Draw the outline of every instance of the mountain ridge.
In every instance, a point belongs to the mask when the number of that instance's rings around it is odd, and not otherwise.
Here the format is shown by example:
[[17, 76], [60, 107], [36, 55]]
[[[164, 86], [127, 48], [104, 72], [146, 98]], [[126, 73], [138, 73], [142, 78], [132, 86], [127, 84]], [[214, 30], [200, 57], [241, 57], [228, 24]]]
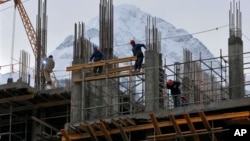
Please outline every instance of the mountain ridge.
[[[114, 7], [114, 55], [120, 58], [132, 56], [131, 46], [130, 46], [129, 42], [132, 38], [138, 43], [145, 43], [145, 28], [147, 21], [147, 17], [154, 17], [147, 13], [142, 11], [134, 5], [124, 4]], [[191, 51], [193, 56], [191, 57], [195, 60], [200, 59], [200, 52], [203, 59], [208, 58], [214, 58], [213, 54], [204, 46], [202, 42], [195, 38], [185, 30], [181, 28], [177, 29], [171, 24], [164, 20], [156, 17], [156, 26], [161, 33], [161, 39], [162, 37], [161, 46], [161, 51], [163, 59], [167, 60], [166, 64], [172, 64], [175, 62], [183, 62], [183, 49], [187, 49]], [[70, 77], [66, 71], [66, 67], [71, 66], [73, 59], [73, 47], [74, 35], [67, 35], [62, 43], [53, 51], [49, 54], [53, 55], [56, 63], [54, 70], [57, 76], [65, 76]], [[99, 17], [95, 17], [86, 24], [85, 37], [97, 45], [99, 45]]]

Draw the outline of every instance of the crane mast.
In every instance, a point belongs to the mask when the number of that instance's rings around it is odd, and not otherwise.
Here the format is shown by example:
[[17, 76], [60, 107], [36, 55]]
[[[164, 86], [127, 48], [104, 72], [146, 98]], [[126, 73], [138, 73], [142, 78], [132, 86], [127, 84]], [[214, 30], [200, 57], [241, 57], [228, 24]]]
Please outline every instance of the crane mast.
[[36, 33], [29, 18], [27, 13], [21, 1], [22, 0], [14, 0], [15, 4], [15, 7], [17, 7], [22, 21], [27, 35], [32, 49], [35, 56], [36, 58], [38, 54], [38, 50]]
[[[14, 0], [15, 6], [15, 8], [17, 8], [24, 26], [24, 28], [28, 37], [32, 50], [36, 59], [35, 80], [35, 85], [36, 89], [40, 90], [42, 88], [42, 84], [44, 81], [42, 67], [41, 62], [41, 58], [46, 56], [46, 53], [42, 51], [42, 47], [41, 42], [37, 35], [25, 9], [21, 1], [22, 0]], [[10, 0], [0, 0], [0, 4], [4, 3]]]

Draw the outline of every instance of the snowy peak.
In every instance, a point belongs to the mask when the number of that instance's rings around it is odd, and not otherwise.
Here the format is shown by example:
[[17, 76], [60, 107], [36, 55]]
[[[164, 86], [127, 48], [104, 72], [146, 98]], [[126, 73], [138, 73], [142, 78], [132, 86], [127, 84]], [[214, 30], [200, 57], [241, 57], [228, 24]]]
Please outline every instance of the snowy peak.
[[74, 36], [72, 35], [68, 35], [70, 36], [67, 36], [64, 40], [56, 49], [64, 48], [67, 47], [71, 47], [73, 44], [74, 40]]
[[[128, 44], [130, 39], [135, 39], [137, 43], [145, 43], [145, 28], [147, 24], [147, 17], [154, 17], [149, 14], [140, 10], [140, 9], [132, 5], [124, 4], [115, 7], [114, 10], [114, 51], [116, 56], [121, 57], [126, 57], [132, 55], [131, 50], [131, 46]], [[162, 39], [161, 43], [163, 57], [170, 61], [166, 63], [170, 64], [175, 61], [182, 62], [183, 54], [183, 49], [186, 48], [191, 51], [194, 59], [199, 59], [200, 53], [201, 51], [203, 58], [212, 58], [213, 56], [209, 50], [197, 39], [192, 37], [188, 32], [183, 29], [177, 29], [171, 24], [160, 18], [156, 18], [156, 26], [161, 33]], [[90, 21], [86, 26], [85, 37], [89, 39], [93, 42], [98, 45], [99, 43], [99, 20], [98, 16]], [[73, 44], [73, 36], [71, 35], [66, 38], [60, 45], [57, 49], [61, 49], [65, 47], [71, 47]], [[69, 56], [68, 52], [65, 56]]]
[[[131, 46], [129, 45], [129, 41], [134, 38], [137, 43], [145, 43], [145, 28], [147, 24], [147, 19], [149, 16], [154, 17], [149, 14], [140, 10], [140, 9], [135, 6], [125, 4], [114, 7], [114, 55], [120, 58], [132, 56]], [[200, 59], [200, 52], [202, 57], [201, 59], [208, 58], [213, 58], [213, 54], [197, 39], [192, 37], [188, 32], [183, 29], [177, 29], [171, 24], [160, 18], [156, 18], [156, 26], [161, 34], [161, 51], [163, 59], [167, 60], [166, 64], [172, 64], [175, 62], [183, 62], [183, 49], [189, 49], [192, 53], [193, 60]], [[53, 52], [49, 53], [53, 55], [55, 60], [56, 64], [54, 69], [57, 76], [69, 76], [68, 72], [65, 71], [67, 67], [71, 65], [73, 58], [73, 45], [74, 35], [68, 35], [65, 39]], [[99, 17], [95, 17], [86, 24], [85, 37], [95, 44], [99, 44]], [[60, 77], [60, 79], [65, 79], [62, 77]]]

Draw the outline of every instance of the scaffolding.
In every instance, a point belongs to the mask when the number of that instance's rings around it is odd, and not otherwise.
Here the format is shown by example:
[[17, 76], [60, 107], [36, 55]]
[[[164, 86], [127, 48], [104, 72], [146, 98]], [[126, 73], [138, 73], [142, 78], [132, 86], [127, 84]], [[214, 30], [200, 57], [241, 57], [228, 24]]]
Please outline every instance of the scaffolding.
[[[4, 86], [0, 89], [1, 95], [0, 104], [2, 108], [0, 113], [1, 131], [0, 135], [9, 140], [25, 140], [31, 130], [36, 129], [36, 122], [41, 127], [40, 131], [35, 131], [39, 137], [45, 140], [50, 140], [47, 136], [53, 137], [66, 122], [65, 128], [60, 130], [63, 135], [62, 139], [67, 141], [84, 139], [89, 140], [110, 140], [114, 139], [127, 141], [140, 139], [155, 140], [177, 139], [184, 140], [187, 138], [192, 138], [197, 141], [204, 139], [202, 135], [208, 135], [210, 140], [217, 140], [215, 135], [216, 133], [229, 131], [222, 126], [226, 123], [220, 121], [227, 120], [238, 120], [237, 122], [249, 121], [250, 116], [248, 110], [244, 111], [243, 109], [249, 108], [249, 99], [240, 99], [240, 103], [232, 100], [229, 93], [229, 89], [233, 87], [244, 87], [250, 84], [245, 78], [243, 85], [229, 85], [228, 72], [229, 67], [228, 64], [229, 57], [236, 56], [245, 56], [242, 58], [248, 58], [249, 52], [226, 56], [221, 53], [219, 57], [209, 58], [202, 58], [202, 54], [198, 60], [192, 60], [192, 53], [187, 49], [183, 49], [183, 62], [175, 62], [169, 64], [162, 58], [161, 49], [161, 35], [156, 26], [156, 19], [148, 18], [145, 30], [147, 51], [144, 52], [154, 58], [145, 58], [145, 64], [143, 64], [142, 71], [138, 72], [133, 71], [133, 63], [137, 57], [116, 58], [113, 54], [113, 1], [102, 0], [100, 6], [100, 47], [107, 55], [107, 59], [103, 61], [92, 63], [88, 63], [91, 50], [94, 44], [84, 37], [85, 24], [81, 23], [75, 24], [75, 35], [72, 66], [67, 67], [67, 71], [72, 71], [72, 84], [67, 89], [63, 88], [63, 90], [54, 89], [47, 91], [34, 91], [22, 86], [16, 90], [16, 86], [21, 82]], [[173, 79], [182, 82], [181, 90], [182, 92], [179, 96], [180, 107], [174, 107], [172, 96], [166, 88], [166, 79]], [[25, 121], [17, 124], [21, 127], [20, 134], [12, 129], [16, 123], [13, 117], [17, 117], [21, 121]], [[96, 76], [92, 71], [93, 67], [104, 66], [104, 72]], [[27, 58], [27, 54], [21, 54], [24, 65], [19, 69], [26, 72]], [[230, 25], [230, 35], [238, 37], [240, 31], [232, 29]], [[245, 73], [247, 76], [249, 61], [243, 64]], [[241, 25], [240, 18], [236, 20], [237, 28], [241, 29]], [[58, 106], [56, 111], [59, 110], [60, 114], [50, 114], [54, 112], [54, 106]], [[54, 127], [51, 123], [61, 121], [61, 125]], [[42, 38], [46, 36], [44, 31], [38, 31]], [[238, 112], [224, 112], [225, 109], [233, 109]], [[212, 110], [223, 111], [221, 114], [214, 114]], [[249, 93], [245, 90], [244, 97], [249, 97]], [[41, 41], [42, 46], [46, 47], [46, 41]], [[15, 116], [20, 112], [27, 115]], [[145, 91], [150, 89], [153, 84], [153, 90], [149, 92]], [[202, 109], [206, 111], [196, 111], [197, 109]], [[233, 106], [242, 108], [241, 111]], [[155, 81], [147, 81], [152, 78]], [[43, 53], [47, 53], [44, 48]], [[22, 73], [21, 76], [27, 78]], [[165, 129], [170, 132], [165, 133]], [[71, 96], [71, 91], [74, 91]]]
[[[192, 138], [195, 140], [204, 140], [208, 136], [212, 140], [219, 140], [217, 135], [221, 133], [228, 134], [230, 129], [225, 127], [225, 119], [236, 120], [243, 120], [238, 122], [249, 121], [249, 111], [245, 111], [237, 113], [235, 112], [230, 113], [226, 111], [216, 115], [212, 114], [212, 111], [208, 112], [210, 115], [206, 116], [204, 112], [193, 110], [201, 108], [206, 111], [213, 106], [213, 110], [223, 110], [238, 107], [233, 104], [230, 106], [225, 107], [224, 104], [233, 102], [228, 93], [228, 56], [223, 56], [222, 54], [218, 57], [203, 59], [200, 55], [200, 60], [192, 60], [191, 53], [186, 49], [183, 50], [184, 56], [184, 61], [168, 65], [158, 66], [156, 68], [164, 70], [167, 74], [164, 79], [175, 78], [182, 82], [182, 95], [187, 98], [189, 104], [178, 107], [173, 107], [172, 97], [164, 86], [163, 91], [158, 91], [160, 96], [153, 99], [148, 99], [145, 102], [145, 93], [141, 93], [140, 98], [136, 101], [140, 108], [130, 107], [130, 104], [135, 102], [129, 93], [123, 93], [123, 99], [117, 103], [108, 103], [98, 106], [93, 105], [86, 108], [82, 108], [83, 111], [88, 111], [84, 115], [93, 115], [84, 118], [82, 122], [67, 125], [66, 129], [61, 129], [63, 136], [62, 141], [84, 139], [101, 140], [102, 137], [107, 140], [118, 139], [126, 141], [132, 140], [137, 140], [133, 133], [141, 131], [146, 134], [144, 139], [151, 140], [168, 140], [180, 138], [182, 140]], [[122, 75], [125, 71], [131, 72], [133, 66], [113, 68], [112, 70], [107, 70], [98, 76], [94, 76], [90, 68], [97, 66], [103, 66], [114, 63], [121, 63], [124, 61], [132, 62], [136, 58], [131, 57], [125, 58], [107, 60], [100, 62], [67, 67], [68, 71], [84, 70], [84, 77], [72, 80], [75, 83], [84, 83], [85, 89], [90, 88], [95, 91], [100, 87], [105, 87], [108, 85], [98, 86], [94, 85], [90, 86], [87, 84], [91, 81], [96, 81], [110, 79], [114, 77], [122, 78], [134, 74], [129, 72], [126, 76]], [[146, 116], [147, 113], [145, 107], [146, 102], [160, 101], [164, 101], [161, 106], [161, 110], [149, 114], [149, 120]], [[134, 84], [131, 90], [129, 85], [124, 89], [136, 93], [138, 85]], [[115, 111], [103, 110], [103, 109], [120, 106], [119, 111]], [[149, 68], [144, 63], [144, 67], [140, 75], [145, 75], [146, 70], [155, 68]], [[249, 99], [241, 100], [240, 105], [244, 107], [243, 105], [247, 106]], [[249, 62], [244, 63], [245, 72], [247, 73]], [[247, 59], [250, 53], [241, 54]], [[99, 91], [105, 96], [110, 96], [104, 91]], [[129, 84], [133, 84], [132, 79], [127, 79]], [[249, 84], [246, 80], [244, 88]], [[167, 128], [169, 132], [162, 133]], [[105, 111], [98, 113], [98, 109]], [[249, 95], [246, 91], [245, 98]], [[185, 111], [183, 115], [179, 114]], [[206, 105], [207, 109], [202, 106]], [[198, 113], [197, 117], [193, 116]], [[166, 92], [162, 94], [159, 92]], [[125, 113], [124, 108], [127, 110]], [[163, 82], [159, 81], [159, 84]]]

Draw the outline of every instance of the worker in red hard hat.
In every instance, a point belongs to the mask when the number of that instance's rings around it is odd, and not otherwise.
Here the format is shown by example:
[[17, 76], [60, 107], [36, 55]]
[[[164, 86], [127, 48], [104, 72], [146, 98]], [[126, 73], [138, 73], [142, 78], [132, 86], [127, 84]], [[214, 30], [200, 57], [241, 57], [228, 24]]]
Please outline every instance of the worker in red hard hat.
[[142, 47], [144, 47], [146, 50], [146, 46], [143, 44], [136, 44], [134, 40], [130, 40], [130, 43], [132, 47], [133, 56], [136, 56], [137, 58], [135, 62], [134, 69], [136, 71], [140, 71], [144, 56], [142, 51], [141, 48]]
[[180, 100], [181, 100], [180, 98], [181, 92], [179, 88], [179, 86], [182, 84], [178, 81], [175, 81], [170, 79], [168, 80], [166, 85], [167, 89], [170, 89], [172, 97], [173, 97], [174, 105], [174, 107], [179, 107], [180, 105]]

